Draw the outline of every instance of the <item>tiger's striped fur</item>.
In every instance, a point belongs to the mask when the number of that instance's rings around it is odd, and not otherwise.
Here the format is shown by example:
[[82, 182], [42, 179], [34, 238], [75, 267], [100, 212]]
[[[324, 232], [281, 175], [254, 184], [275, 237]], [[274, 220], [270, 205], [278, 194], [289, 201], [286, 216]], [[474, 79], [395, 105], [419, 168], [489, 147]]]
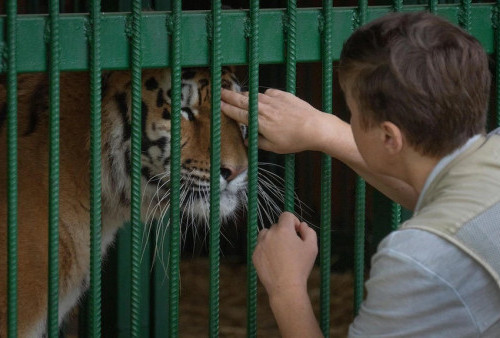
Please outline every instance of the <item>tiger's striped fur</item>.
[[[18, 194], [19, 198], [18, 209], [19, 256], [18, 291], [19, 337], [36, 337], [44, 334], [47, 311], [48, 231], [48, 181], [49, 113], [48, 78], [46, 74], [25, 74], [18, 77]], [[88, 73], [62, 73], [61, 78], [60, 164], [59, 283], [60, 287], [59, 314], [60, 322], [88, 287], [89, 267], [89, 193], [89, 125], [90, 121], [89, 78]], [[102, 250], [103, 254], [113, 240], [116, 232], [130, 217], [130, 144], [131, 85], [129, 71], [113, 71], [103, 76], [102, 105]], [[210, 75], [208, 69], [185, 69], [182, 74], [182, 136], [181, 169], [183, 192], [182, 214], [186, 217], [201, 220], [208, 214], [210, 125]], [[171, 115], [170, 86], [170, 70], [164, 69], [143, 70], [142, 85], [142, 181], [143, 200], [142, 204], [143, 222], [163, 216], [168, 202], [170, 166], [170, 119]], [[246, 188], [247, 156], [240, 127], [222, 114], [221, 119], [221, 217], [231, 217], [243, 202]], [[0, 269], [0, 336], [6, 336], [7, 295], [6, 220], [7, 216], [6, 185], [6, 84], [0, 85], [0, 164], [0, 204]], [[236, 79], [230, 69], [223, 68], [223, 87], [240, 91]]]

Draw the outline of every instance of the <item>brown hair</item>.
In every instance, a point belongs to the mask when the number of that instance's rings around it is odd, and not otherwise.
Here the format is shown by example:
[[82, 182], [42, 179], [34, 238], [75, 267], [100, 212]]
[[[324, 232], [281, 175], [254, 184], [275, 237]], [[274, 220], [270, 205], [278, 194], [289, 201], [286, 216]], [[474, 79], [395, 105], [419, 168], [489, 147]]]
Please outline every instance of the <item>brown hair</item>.
[[389, 121], [397, 125], [403, 132], [410, 145], [422, 154], [429, 156], [444, 156], [462, 145], [474, 134], [484, 133], [491, 79], [488, 67], [487, 55], [477, 40], [465, 31], [438, 17], [428, 13], [395, 13], [376, 20], [358, 29], [345, 43], [340, 57], [339, 79], [344, 92], [349, 92], [357, 102], [360, 111], [362, 124], [365, 130], [377, 122]]

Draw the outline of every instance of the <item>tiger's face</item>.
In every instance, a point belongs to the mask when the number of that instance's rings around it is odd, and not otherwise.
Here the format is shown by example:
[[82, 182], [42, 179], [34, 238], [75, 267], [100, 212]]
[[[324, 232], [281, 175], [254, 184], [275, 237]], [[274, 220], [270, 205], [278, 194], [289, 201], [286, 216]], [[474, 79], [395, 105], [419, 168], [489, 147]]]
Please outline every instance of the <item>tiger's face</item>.
[[[208, 220], [210, 191], [210, 119], [211, 113], [210, 74], [207, 69], [185, 69], [182, 73], [181, 122], [181, 216], [189, 221], [197, 221]], [[171, 74], [169, 68], [159, 70], [144, 70], [142, 78], [142, 116], [141, 165], [143, 200], [143, 218], [147, 220], [164, 216], [170, 197], [170, 181], [171, 99]], [[221, 113], [221, 163], [219, 180], [220, 184], [220, 214], [223, 219], [232, 217], [244, 202], [247, 182], [247, 154], [241, 127]], [[113, 93], [104, 98], [104, 109], [118, 111], [124, 126], [111, 133], [117, 140], [122, 139], [121, 143], [116, 142], [111, 148], [120, 148], [115, 152], [122, 155], [127, 176], [130, 177], [130, 138], [130, 110], [131, 93], [129, 76], [120, 72], [113, 72], [107, 80], [108, 84], [115, 86]], [[229, 68], [224, 68], [222, 74], [222, 87], [232, 90], [241, 91], [236, 79]], [[129, 183], [124, 182], [125, 197], [129, 189]]]

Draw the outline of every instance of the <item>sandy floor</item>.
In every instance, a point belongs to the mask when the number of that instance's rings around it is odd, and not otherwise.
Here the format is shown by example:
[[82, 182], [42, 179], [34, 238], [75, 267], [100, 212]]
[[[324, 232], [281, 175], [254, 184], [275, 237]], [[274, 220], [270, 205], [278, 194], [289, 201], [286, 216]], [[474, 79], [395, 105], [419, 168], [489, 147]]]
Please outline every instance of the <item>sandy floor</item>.
[[[206, 337], [208, 332], [208, 324], [209, 264], [207, 259], [198, 258], [181, 261], [181, 281], [180, 316], [179, 331], [180, 337]], [[220, 337], [246, 337], [246, 266], [239, 264], [230, 264], [226, 263], [221, 265], [220, 274]], [[331, 274], [331, 297], [330, 308], [331, 316], [330, 333], [331, 337], [346, 337], [349, 324], [352, 320], [352, 274], [335, 275]], [[279, 337], [278, 329], [270, 309], [265, 291], [259, 283], [258, 292], [258, 337]], [[309, 291], [315, 311], [319, 311], [319, 271], [316, 267], [312, 274], [309, 283]]]

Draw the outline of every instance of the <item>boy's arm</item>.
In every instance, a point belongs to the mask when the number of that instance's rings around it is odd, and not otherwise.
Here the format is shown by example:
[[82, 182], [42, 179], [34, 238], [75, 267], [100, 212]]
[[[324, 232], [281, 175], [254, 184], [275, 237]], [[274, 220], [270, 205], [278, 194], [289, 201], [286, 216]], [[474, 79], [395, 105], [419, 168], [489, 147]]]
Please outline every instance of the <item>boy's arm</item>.
[[308, 337], [312, 338], [319, 337], [323, 337], [313, 311], [310, 299], [306, 290], [289, 290], [287, 295], [280, 296], [276, 295], [270, 298], [270, 305], [280, 330], [281, 336], [285, 338], [298, 337], [296, 338]]
[[[354, 170], [370, 184], [393, 200], [412, 210], [416, 204], [418, 197], [417, 192], [405, 182], [389, 176], [375, 175], [368, 169], [356, 146], [350, 125], [335, 116], [321, 112], [304, 101], [289, 93], [274, 89], [270, 89], [264, 94], [259, 94], [259, 147], [265, 150], [281, 153], [292, 153], [306, 150], [321, 151], [343, 162]], [[248, 124], [248, 96], [223, 89], [221, 109], [224, 113], [238, 122]]]
[[307, 281], [317, 256], [317, 241], [316, 232], [304, 223], [300, 222], [293, 214], [285, 212], [280, 217], [278, 224], [273, 225], [270, 229], [264, 229], [260, 231], [257, 245], [252, 258], [260, 280], [268, 293], [271, 308], [278, 324], [282, 336], [286, 338], [293, 337], [322, 337], [321, 331], [314, 315], [307, 291]]

